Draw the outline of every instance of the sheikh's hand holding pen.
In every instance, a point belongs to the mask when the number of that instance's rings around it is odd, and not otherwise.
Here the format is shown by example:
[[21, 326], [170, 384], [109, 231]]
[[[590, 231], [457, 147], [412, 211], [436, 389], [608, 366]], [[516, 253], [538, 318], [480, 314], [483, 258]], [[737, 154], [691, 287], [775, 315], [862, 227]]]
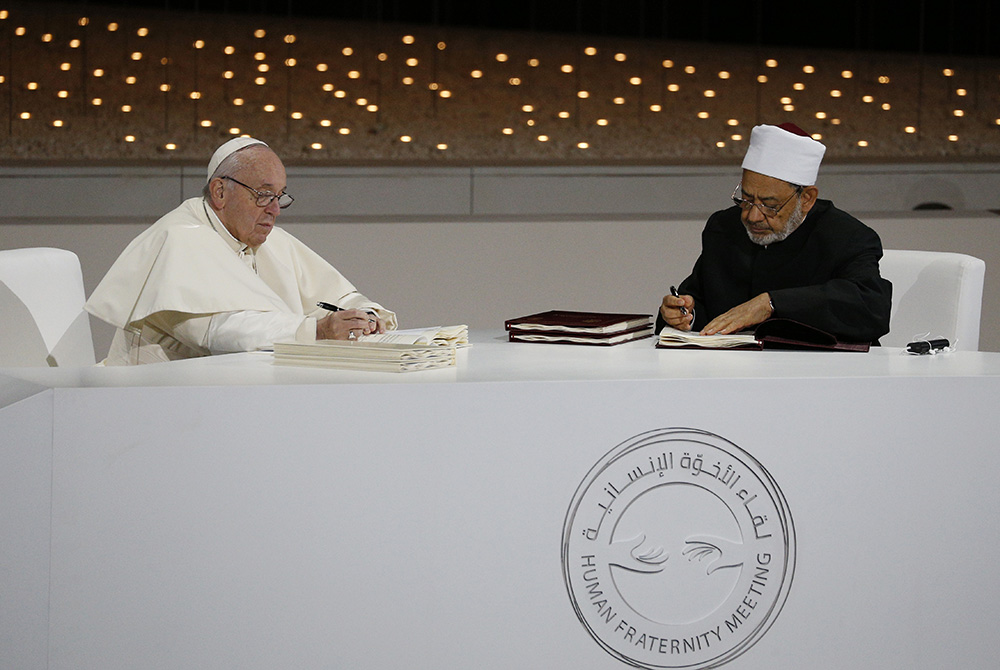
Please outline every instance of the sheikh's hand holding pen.
[[693, 319], [694, 299], [690, 296], [682, 296], [678, 294], [676, 287], [670, 286], [670, 295], [664, 296], [660, 309], [661, 316], [667, 325], [680, 330], [690, 330]]

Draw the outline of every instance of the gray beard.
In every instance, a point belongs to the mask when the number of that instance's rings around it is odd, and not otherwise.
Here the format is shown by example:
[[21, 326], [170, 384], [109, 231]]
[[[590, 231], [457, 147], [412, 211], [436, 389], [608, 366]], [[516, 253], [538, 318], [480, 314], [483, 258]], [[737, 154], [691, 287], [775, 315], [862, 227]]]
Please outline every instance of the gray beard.
[[767, 246], [774, 243], [783, 241], [795, 231], [801, 224], [804, 220], [805, 216], [802, 211], [801, 197], [796, 198], [796, 204], [794, 210], [789, 216], [785, 228], [782, 232], [775, 232], [759, 237], [755, 237], [747, 228], [747, 233], [750, 240], [754, 243], [763, 246]]

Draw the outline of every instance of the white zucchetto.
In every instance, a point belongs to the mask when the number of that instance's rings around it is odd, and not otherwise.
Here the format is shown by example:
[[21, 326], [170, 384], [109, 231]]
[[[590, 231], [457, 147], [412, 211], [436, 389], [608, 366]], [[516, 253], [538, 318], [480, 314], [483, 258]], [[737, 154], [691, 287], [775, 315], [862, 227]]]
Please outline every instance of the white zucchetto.
[[212, 156], [208, 165], [207, 176], [207, 182], [211, 180], [213, 175], [223, 161], [232, 154], [246, 147], [257, 144], [267, 147], [269, 146], [264, 142], [250, 137], [237, 137], [227, 141], [218, 147]]
[[781, 126], [763, 125], [755, 126], [751, 132], [749, 148], [742, 164], [743, 169], [785, 181], [798, 186], [807, 186], [816, 184], [818, 170], [826, 149], [825, 145], [811, 138], [795, 125], [788, 123]]

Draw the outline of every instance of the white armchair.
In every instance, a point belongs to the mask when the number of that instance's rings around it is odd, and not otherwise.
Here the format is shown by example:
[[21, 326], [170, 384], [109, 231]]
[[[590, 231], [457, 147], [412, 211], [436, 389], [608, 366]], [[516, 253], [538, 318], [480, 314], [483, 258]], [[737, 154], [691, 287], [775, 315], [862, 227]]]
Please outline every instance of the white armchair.
[[26, 248], [0, 251], [0, 362], [0, 366], [16, 367], [93, 365], [96, 361], [88, 314], [83, 310], [85, 295], [79, 258], [72, 251], [50, 248]]
[[885, 250], [880, 265], [881, 275], [893, 283], [889, 333], [879, 340], [883, 345], [901, 347], [921, 336], [944, 337], [953, 345], [962, 350], [978, 350], [985, 267], [983, 260], [965, 254], [908, 250]]

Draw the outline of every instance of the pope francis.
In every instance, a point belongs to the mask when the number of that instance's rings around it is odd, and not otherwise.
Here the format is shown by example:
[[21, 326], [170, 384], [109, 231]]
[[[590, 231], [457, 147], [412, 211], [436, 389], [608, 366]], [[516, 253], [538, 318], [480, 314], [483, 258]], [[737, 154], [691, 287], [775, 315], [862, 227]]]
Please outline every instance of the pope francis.
[[[130, 242], [96, 289], [84, 308], [117, 329], [105, 364], [126, 365], [259, 349], [281, 340], [347, 339], [396, 328], [395, 314], [360, 294], [336, 269], [288, 233], [274, 226], [277, 215], [294, 200], [286, 192], [286, 173], [281, 160], [263, 141], [241, 136], [222, 144], [211, 158], [202, 197], [188, 199]], [[337, 305], [339, 312], [317, 307], [318, 301]]]

